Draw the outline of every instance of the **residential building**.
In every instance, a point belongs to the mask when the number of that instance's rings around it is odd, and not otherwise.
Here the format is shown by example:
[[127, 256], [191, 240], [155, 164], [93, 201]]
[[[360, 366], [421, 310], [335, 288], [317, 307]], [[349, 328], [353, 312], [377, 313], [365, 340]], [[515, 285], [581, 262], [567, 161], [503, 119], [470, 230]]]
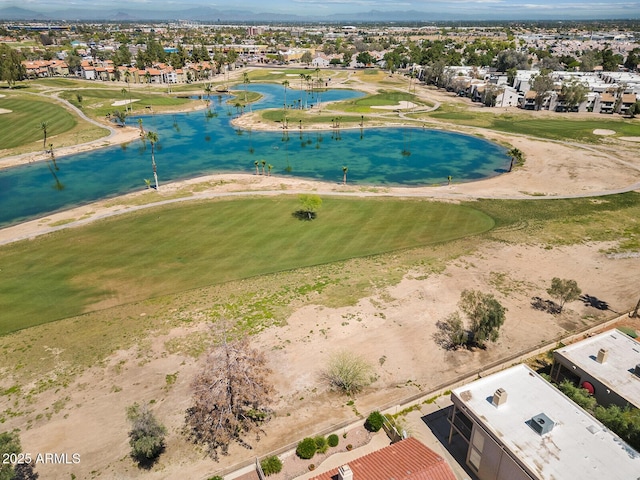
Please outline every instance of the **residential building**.
[[450, 427], [449, 442], [456, 441], [467, 445], [466, 463], [476, 474], [480, 480], [568, 480], [581, 479], [636, 480], [640, 475], [640, 455], [613, 433], [526, 365], [518, 365], [452, 390], [453, 409], [449, 417]]
[[554, 362], [551, 372], [552, 379], [556, 382], [567, 380], [588, 390], [596, 399], [599, 404], [606, 406], [613, 404], [623, 407], [629, 405], [640, 408], [640, 343], [617, 329], [613, 329], [567, 346], [562, 347], [554, 351]]
[[25, 69], [28, 78], [59, 76], [69, 76], [69, 68], [66, 62], [59, 60], [37, 60], [35, 61], [23, 61], [21, 62]]
[[517, 91], [511, 87], [505, 87], [502, 87], [496, 98], [495, 105], [497, 107], [503, 107], [518, 106], [520, 102], [521, 97]]
[[340, 467], [316, 476], [311, 480], [447, 480], [456, 480], [456, 477], [447, 462], [440, 456], [427, 447], [415, 438], [410, 437], [363, 456]]
[[614, 112], [615, 107], [616, 99], [614, 95], [610, 93], [602, 93], [600, 97], [598, 104], [599, 104], [599, 113], [610, 114]]
[[619, 108], [619, 112], [625, 116], [628, 112], [629, 108], [634, 104], [635, 104], [638, 99], [635, 93], [625, 93], [621, 95], [621, 100]]

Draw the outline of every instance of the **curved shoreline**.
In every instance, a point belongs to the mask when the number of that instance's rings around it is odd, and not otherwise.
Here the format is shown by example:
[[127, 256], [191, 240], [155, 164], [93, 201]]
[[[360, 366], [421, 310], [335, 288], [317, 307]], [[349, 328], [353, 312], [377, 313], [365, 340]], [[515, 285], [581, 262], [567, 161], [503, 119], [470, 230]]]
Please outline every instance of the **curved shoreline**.
[[[113, 198], [101, 200], [0, 229], [0, 245], [31, 238], [63, 229], [86, 224], [99, 219], [145, 208], [188, 200], [201, 200], [246, 195], [264, 195], [295, 194], [311, 191], [322, 195], [367, 196], [387, 196], [438, 199], [448, 201], [484, 199], [546, 199], [575, 198], [616, 194], [640, 189], [640, 161], [633, 149], [633, 142], [615, 141], [607, 145], [587, 145], [547, 140], [541, 140], [479, 128], [418, 121], [401, 116], [391, 117], [375, 113], [376, 121], [370, 121], [365, 128], [405, 127], [443, 130], [480, 137], [501, 145], [511, 145], [525, 152], [526, 164], [507, 173], [481, 180], [457, 184], [455, 177], [451, 185], [413, 187], [396, 187], [352, 184], [344, 185], [287, 177], [266, 176], [250, 174], [216, 174], [164, 184], [160, 192], [144, 190]], [[81, 116], [92, 123], [110, 130], [109, 136], [82, 144], [56, 149], [57, 156], [65, 156], [134, 141], [141, 136], [138, 127], [112, 127], [88, 118], [80, 111]], [[256, 112], [250, 112], [232, 120], [233, 127], [278, 132], [281, 127], [264, 123]], [[49, 155], [42, 151], [0, 158], [0, 169], [48, 159]], [[131, 201], [144, 194], [157, 194], [159, 200], [139, 205], [132, 205]], [[197, 104], [173, 113], [183, 113], [199, 110], [206, 106]], [[303, 130], [318, 130], [321, 126], [308, 123]], [[77, 111], [75, 107], [54, 96], [59, 101]], [[322, 124], [323, 130], [333, 131]], [[364, 128], [353, 124], [353, 129]], [[292, 132], [299, 130], [295, 127], [288, 130]], [[436, 105], [440, 99], [434, 98]]]
[[[484, 199], [517, 200], [540, 200], [596, 197], [623, 193], [640, 190], [640, 180], [624, 187], [585, 193], [576, 192], [552, 195], [514, 192], [503, 194], [496, 193], [490, 184], [512, 174], [507, 174], [475, 182], [428, 187], [385, 187], [346, 185], [285, 177], [244, 174], [216, 174], [165, 184], [161, 192], [149, 189], [95, 202], [48, 215], [40, 218], [0, 229], [0, 245], [31, 239], [65, 229], [86, 225], [99, 220], [151, 208], [187, 201], [200, 201], [234, 197], [295, 195], [311, 192], [320, 196], [353, 197], [387, 197], [425, 199], [457, 202]], [[144, 195], [175, 196], [137, 205], [133, 203]]]

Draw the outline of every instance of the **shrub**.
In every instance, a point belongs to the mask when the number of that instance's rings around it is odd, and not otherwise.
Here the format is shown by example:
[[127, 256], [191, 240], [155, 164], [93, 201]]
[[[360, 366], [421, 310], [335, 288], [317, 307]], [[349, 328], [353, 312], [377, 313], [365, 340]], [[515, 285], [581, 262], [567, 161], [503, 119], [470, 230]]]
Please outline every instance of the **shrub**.
[[279, 473], [282, 469], [282, 463], [278, 456], [271, 456], [262, 460], [260, 463], [263, 473], [267, 476]]
[[300, 441], [296, 449], [297, 456], [303, 459], [311, 459], [315, 455], [316, 451], [316, 441], [312, 438], [308, 437]]
[[324, 453], [327, 451], [328, 447], [327, 439], [322, 436], [318, 436], [314, 438], [314, 439], [316, 446], [316, 452], [319, 453]]
[[223, 477], [219, 476], [216, 475], [216, 476], [211, 477], [207, 480], [224, 480]]
[[382, 414], [378, 411], [373, 411], [368, 417], [364, 425], [367, 430], [371, 432], [376, 432], [380, 430], [383, 426], [384, 418]]
[[352, 444], [348, 444], [346, 447], [347, 450], [350, 451], [354, 448], [353, 447]]
[[333, 434], [328, 437], [328, 445], [331, 447], [336, 447], [339, 443], [339, 437], [335, 434]]
[[351, 352], [344, 351], [335, 353], [329, 360], [328, 368], [323, 372], [323, 377], [331, 387], [344, 393], [350, 395], [358, 392], [371, 383], [373, 379], [373, 369], [365, 359]]
[[127, 409], [127, 416], [133, 427], [129, 433], [131, 452], [131, 456], [140, 464], [152, 464], [159, 456], [163, 452], [165, 447], [164, 438], [166, 434], [166, 428], [158, 422], [154, 415], [149, 411], [146, 405], [141, 406], [136, 403]]

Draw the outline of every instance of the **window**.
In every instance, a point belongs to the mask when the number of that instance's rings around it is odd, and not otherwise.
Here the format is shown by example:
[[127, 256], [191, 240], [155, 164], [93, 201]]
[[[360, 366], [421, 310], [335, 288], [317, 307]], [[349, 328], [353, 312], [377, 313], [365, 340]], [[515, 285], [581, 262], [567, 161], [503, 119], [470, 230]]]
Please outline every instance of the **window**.
[[479, 428], [475, 428], [472, 435], [472, 441], [470, 445], [468, 464], [477, 472], [480, 466], [483, 448], [484, 447], [485, 437]]

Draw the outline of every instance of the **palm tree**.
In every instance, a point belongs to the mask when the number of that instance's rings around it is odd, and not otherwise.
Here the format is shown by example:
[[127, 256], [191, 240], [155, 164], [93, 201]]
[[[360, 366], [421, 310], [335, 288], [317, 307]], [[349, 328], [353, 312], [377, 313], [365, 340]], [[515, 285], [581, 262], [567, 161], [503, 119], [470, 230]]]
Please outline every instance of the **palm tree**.
[[[145, 132], [143, 126], [143, 121], [140, 117], [138, 120], [138, 124], [140, 129], [140, 136], [144, 138], [145, 136]], [[175, 119], [174, 122], [175, 124]]]
[[46, 152], [46, 149], [47, 131], [49, 124], [48, 126], [48, 122], [44, 121], [42, 121], [40, 125], [40, 127], [43, 132], [43, 148]]
[[128, 69], [127, 71], [126, 69], [124, 76], [125, 74], [125, 82], [127, 83], [127, 87], [129, 95], [129, 102], [128, 106], [130, 110], [131, 108], [131, 101], [130, 84], [131, 74]]
[[259, 161], [257, 160], [255, 162], [254, 160], [254, 164], [256, 169], [256, 175], [259, 175]]
[[[310, 75], [305, 75], [305, 80], [307, 83], [307, 89], [306, 94], [307, 92], [307, 99], [310, 92], [311, 88], [310, 86], [312, 81], [312, 76]], [[305, 107], [307, 106], [308, 102], [305, 102]]]
[[286, 112], [286, 105], [287, 107], [286, 98], [286, 93], [288, 86], [289, 88], [290, 82], [287, 80], [286, 80], [282, 82], [282, 84], [284, 88], [284, 99], [283, 108]]
[[262, 175], [266, 174], [265, 173], [266, 160], [265, 162], [264, 158], [262, 161], [261, 159], [262, 171]]
[[268, 164], [267, 166], [268, 170], [268, 176], [271, 176], [271, 172], [273, 168], [273, 165], [272, 164]]
[[155, 161], [155, 145], [158, 141], [158, 137], [157, 133], [149, 130], [146, 134], [146, 137], [149, 141], [151, 145], [151, 154], [153, 173], [155, 181], [155, 188], [157, 192], [159, 188], [157, 173], [157, 167]]
[[[245, 86], [245, 105], [247, 105], [248, 104], [247, 99], [247, 86], [250, 82], [248, 72], [244, 72], [243, 75], [243, 82]], [[250, 110], [251, 112], [251, 108], [249, 105]]]
[[147, 83], [147, 93], [150, 93], [150, 89], [151, 81], [152, 76], [148, 70], [145, 70], [144, 79], [145, 77], [145, 83]]
[[306, 76], [304, 73], [300, 73], [302, 74], [299, 74], [300, 78], [300, 83], [301, 81], [300, 88], [300, 93], [301, 91], [299, 102], [299, 108], [302, 109], [302, 98], [303, 86], [303, 82], [306, 78]]
[[210, 99], [210, 95], [212, 91], [212, 85], [209, 83], [205, 85], [204, 90], [205, 93], [207, 97], [207, 101], [209, 104]]
[[[121, 90], [121, 91], [123, 98], [127, 95], [127, 90], [124, 86]], [[126, 109], [128, 106], [127, 104], [127, 106]]]
[[346, 185], [347, 181], [347, 176], [348, 168], [347, 166], [343, 166], [342, 168], [343, 174], [343, 184]]

